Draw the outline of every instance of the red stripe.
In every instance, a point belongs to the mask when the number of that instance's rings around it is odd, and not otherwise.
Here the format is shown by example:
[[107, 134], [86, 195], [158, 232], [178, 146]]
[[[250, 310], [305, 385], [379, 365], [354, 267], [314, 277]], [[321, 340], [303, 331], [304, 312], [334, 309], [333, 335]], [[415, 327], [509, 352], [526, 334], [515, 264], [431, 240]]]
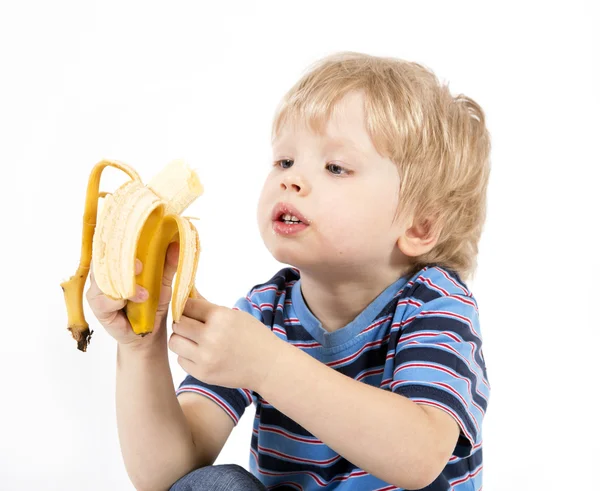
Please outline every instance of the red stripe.
[[477, 312], [478, 310], [477, 306], [474, 300], [470, 300], [469, 297], [467, 298], [463, 298], [463, 296], [457, 295], [450, 295], [446, 298], [451, 298], [456, 300], [466, 305], [468, 305], [475, 309]]
[[361, 355], [366, 349], [381, 346], [383, 343], [383, 338], [382, 340], [378, 340], [367, 343], [359, 350], [353, 354], [339, 360], [332, 362], [328, 362], [327, 365], [333, 368], [337, 367], [343, 364], [348, 361], [352, 361]]
[[421, 337], [434, 337], [442, 335], [445, 335], [450, 338], [456, 342], [461, 342], [460, 338], [459, 338], [448, 331], [439, 331], [433, 332], [421, 331], [416, 333], [401, 337], [400, 342], [404, 342], [410, 340]]
[[275, 291], [278, 295], [285, 292], [283, 291], [285, 290], [278, 290], [278, 288], [274, 286], [266, 286], [266, 287], [258, 289], [256, 289], [252, 291], [252, 295], [256, 294], [257, 293], [268, 291]]
[[422, 283], [428, 284], [430, 286], [435, 290], [441, 291], [445, 297], [450, 295], [450, 293], [440, 286], [433, 282], [432, 282], [430, 278], [422, 277]]
[[469, 480], [474, 477], [482, 471], [484, 465], [480, 465], [480, 466], [477, 470], [472, 473], [470, 473], [466, 476], [458, 480], [452, 481], [449, 483], [453, 488], [458, 485], [468, 481]]
[[300, 442], [305, 443], [317, 445], [323, 445], [323, 442], [316, 438], [302, 437], [293, 435], [281, 429], [273, 427], [268, 427], [264, 425], [259, 425], [259, 429], [262, 431], [274, 433], [279, 434], [289, 439]]
[[260, 311], [260, 308], [251, 300], [249, 296], [245, 296], [246, 300], [250, 303], [252, 307]]
[[392, 315], [389, 315], [377, 321], [367, 327], [358, 334], [362, 334], [374, 329], [375, 328], [388, 321], [392, 318]]
[[397, 302], [397, 306], [406, 305], [411, 305], [418, 308], [422, 307], [423, 304], [411, 298], [407, 298], [409, 299], [403, 299]]
[[439, 271], [445, 278], [458, 288], [463, 291], [465, 295], [469, 295], [468, 290], [467, 290], [460, 284], [455, 281], [447, 272], [442, 269], [438, 267], [434, 267], [433, 269], [435, 269]]
[[286, 337], [287, 339], [287, 332], [279, 327], [273, 326], [272, 331], [275, 332], [279, 333]]
[[270, 448], [258, 445], [258, 450], [261, 452], [275, 455], [296, 462], [310, 463], [311, 464], [326, 466], [342, 459], [341, 455], [336, 455], [335, 457], [325, 460], [318, 460], [301, 458], [286, 454]]
[[290, 344], [294, 345], [295, 347], [304, 348], [317, 348], [321, 346], [320, 343], [316, 342], [308, 343], [302, 342], [298, 342], [290, 341]]
[[360, 381], [369, 376], [383, 373], [384, 369], [385, 368], [377, 368], [379, 369], [374, 369], [368, 370], [363, 373], [355, 380]]

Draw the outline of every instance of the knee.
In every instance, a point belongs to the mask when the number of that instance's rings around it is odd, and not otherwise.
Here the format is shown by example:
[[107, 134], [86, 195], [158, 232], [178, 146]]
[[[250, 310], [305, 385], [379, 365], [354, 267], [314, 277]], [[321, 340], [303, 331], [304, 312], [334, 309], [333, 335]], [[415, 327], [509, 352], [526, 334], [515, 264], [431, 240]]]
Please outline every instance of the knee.
[[223, 464], [219, 465], [208, 466], [197, 469], [184, 476], [180, 479], [171, 487], [169, 491], [232, 491], [243, 491], [257, 489], [261, 489], [253, 487], [257, 485], [256, 479], [242, 467], [236, 464]]

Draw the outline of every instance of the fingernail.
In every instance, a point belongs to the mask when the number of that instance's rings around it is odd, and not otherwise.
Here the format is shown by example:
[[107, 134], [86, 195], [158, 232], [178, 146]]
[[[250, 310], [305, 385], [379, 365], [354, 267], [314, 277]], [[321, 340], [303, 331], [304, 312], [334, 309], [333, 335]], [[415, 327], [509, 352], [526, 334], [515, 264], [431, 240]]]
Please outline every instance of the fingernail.
[[138, 298], [141, 300], [145, 300], [147, 299], [149, 295], [147, 290], [142, 287], [140, 287], [138, 294]]

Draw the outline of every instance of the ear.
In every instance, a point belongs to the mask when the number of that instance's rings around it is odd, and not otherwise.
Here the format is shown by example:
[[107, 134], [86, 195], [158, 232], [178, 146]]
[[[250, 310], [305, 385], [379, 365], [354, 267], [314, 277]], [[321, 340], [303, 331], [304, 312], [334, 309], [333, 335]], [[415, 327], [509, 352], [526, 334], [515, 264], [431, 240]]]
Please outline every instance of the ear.
[[402, 253], [410, 257], [415, 257], [426, 253], [435, 247], [438, 241], [440, 233], [439, 226], [436, 231], [430, 219], [423, 222], [411, 225], [398, 237], [397, 244]]

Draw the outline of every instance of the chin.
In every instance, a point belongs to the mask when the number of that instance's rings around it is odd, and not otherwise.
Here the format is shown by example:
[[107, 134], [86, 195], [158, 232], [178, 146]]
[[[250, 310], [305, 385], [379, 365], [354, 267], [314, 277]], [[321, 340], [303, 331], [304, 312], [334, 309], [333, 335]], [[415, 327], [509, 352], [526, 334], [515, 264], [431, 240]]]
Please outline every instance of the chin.
[[274, 259], [281, 263], [286, 264], [298, 268], [300, 268], [303, 261], [299, 254], [289, 250], [284, 243], [283, 245], [279, 244], [276, 245], [272, 244], [267, 244], [267, 248], [270, 252]]

